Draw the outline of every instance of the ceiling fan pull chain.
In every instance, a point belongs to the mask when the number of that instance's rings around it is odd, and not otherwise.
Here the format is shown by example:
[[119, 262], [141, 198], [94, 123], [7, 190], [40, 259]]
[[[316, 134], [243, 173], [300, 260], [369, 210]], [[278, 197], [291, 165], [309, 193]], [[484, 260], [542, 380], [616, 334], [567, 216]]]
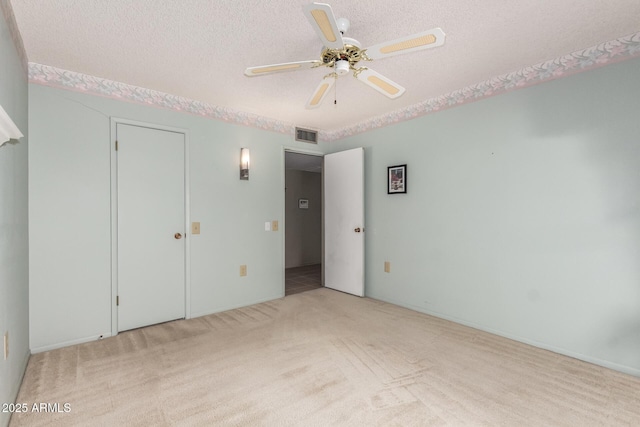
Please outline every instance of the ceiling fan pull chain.
[[334, 91], [334, 105], [337, 109], [337, 77], [333, 77], [335, 78]]

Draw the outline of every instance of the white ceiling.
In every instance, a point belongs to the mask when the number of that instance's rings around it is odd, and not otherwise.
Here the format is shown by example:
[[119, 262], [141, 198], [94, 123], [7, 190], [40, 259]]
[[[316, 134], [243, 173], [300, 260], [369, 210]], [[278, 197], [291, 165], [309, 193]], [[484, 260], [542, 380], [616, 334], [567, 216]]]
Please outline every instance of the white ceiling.
[[364, 47], [441, 26], [446, 34], [446, 43], [442, 47], [372, 62], [366, 65], [407, 88], [407, 92], [396, 100], [390, 100], [349, 76], [340, 77], [336, 85], [337, 106], [329, 96], [318, 110], [306, 110], [303, 106], [328, 69], [323, 68], [249, 78], [243, 75], [245, 67], [318, 58], [322, 45], [301, 9], [309, 0], [50, 0], [10, 0], [29, 61], [108, 79], [316, 129], [331, 130], [347, 126], [384, 114], [511, 72], [640, 31], [640, 0], [397, 0], [329, 0], [336, 17], [347, 17], [352, 23], [346, 36], [357, 39]]

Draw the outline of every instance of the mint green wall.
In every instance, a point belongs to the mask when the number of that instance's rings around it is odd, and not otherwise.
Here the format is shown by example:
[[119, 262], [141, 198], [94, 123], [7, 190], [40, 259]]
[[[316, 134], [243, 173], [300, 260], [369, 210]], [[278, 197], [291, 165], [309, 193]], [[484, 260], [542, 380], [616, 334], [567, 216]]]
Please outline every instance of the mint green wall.
[[[640, 60], [636, 59], [454, 108], [321, 146], [330, 152], [365, 146], [366, 180], [366, 295], [401, 305], [640, 376], [640, 70]], [[386, 166], [408, 163], [408, 195], [386, 195]], [[391, 261], [391, 273], [383, 273], [384, 261]]]
[[[640, 176], [640, 123], [638, 113], [640, 60], [632, 60], [458, 107], [318, 147], [327, 153], [364, 145], [366, 168], [366, 295], [388, 301], [640, 376]], [[188, 129], [191, 145], [191, 219], [202, 223], [202, 235], [191, 238], [191, 316], [196, 316], [282, 296], [283, 232], [264, 232], [264, 221], [283, 220], [283, 146], [307, 150], [310, 146], [293, 142], [291, 137], [189, 115], [41, 86], [30, 85], [30, 199], [31, 349], [36, 351], [97, 338], [110, 333], [109, 117], [113, 116]], [[408, 195], [386, 195], [386, 166], [408, 163]], [[237, 180], [239, 148], [244, 145], [252, 149], [251, 181]], [[238, 265], [248, 264], [249, 277], [239, 278]], [[383, 273], [383, 261], [391, 261], [391, 273]]]
[[[30, 197], [31, 348], [34, 352], [94, 339], [111, 334], [110, 163], [110, 116], [187, 129], [190, 147], [190, 198], [191, 220], [201, 222], [201, 235], [189, 236], [191, 254], [191, 313], [193, 317], [246, 305], [283, 296], [283, 226], [276, 232], [264, 232], [264, 222], [274, 220], [283, 221], [284, 197], [284, 146], [293, 148], [302, 146], [289, 136], [226, 123], [201, 117], [43, 86], [31, 84], [29, 88], [30, 106]], [[239, 181], [239, 156], [241, 147], [251, 148], [250, 181]], [[239, 277], [240, 264], [248, 265], [248, 277]]]
[[[28, 274], [27, 153], [28, 116], [27, 109], [27, 77], [13, 43], [4, 15], [0, 11], [0, 103], [25, 136], [18, 144], [11, 140], [0, 147], [0, 403], [7, 403], [15, 400], [29, 355], [28, 304]], [[7, 331], [9, 335], [9, 356], [6, 361], [2, 355], [3, 347], [2, 338]], [[10, 414], [0, 412], [0, 426], [6, 426], [9, 421]]]

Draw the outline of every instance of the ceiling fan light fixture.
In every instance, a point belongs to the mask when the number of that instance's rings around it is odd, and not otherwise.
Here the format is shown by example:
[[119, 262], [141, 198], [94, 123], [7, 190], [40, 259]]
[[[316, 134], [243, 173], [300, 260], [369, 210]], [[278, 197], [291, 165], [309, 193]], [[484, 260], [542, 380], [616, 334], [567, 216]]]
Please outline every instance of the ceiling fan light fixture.
[[334, 69], [337, 75], [344, 75], [348, 73], [350, 68], [350, 66], [349, 61], [345, 60], [340, 60], [336, 61]]

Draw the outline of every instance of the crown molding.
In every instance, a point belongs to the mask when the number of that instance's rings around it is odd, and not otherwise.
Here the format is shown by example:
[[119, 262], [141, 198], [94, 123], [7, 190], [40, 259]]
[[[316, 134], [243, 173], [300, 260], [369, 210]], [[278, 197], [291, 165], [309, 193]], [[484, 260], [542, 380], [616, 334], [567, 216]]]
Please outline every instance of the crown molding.
[[[336, 130], [320, 130], [319, 137], [323, 142], [331, 142], [372, 130], [391, 125], [464, 104], [597, 68], [619, 61], [640, 57], [640, 31], [633, 34], [516, 71], [498, 76], [477, 84], [440, 96]], [[183, 112], [235, 124], [253, 127], [290, 135], [294, 134], [295, 125], [290, 123], [224, 107], [217, 106], [161, 92], [35, 63], [28, 63], [29, 79], [31, 83], [61, 88], [125, 101]], [[4, 4], [7, 0], [0, 0]]]

